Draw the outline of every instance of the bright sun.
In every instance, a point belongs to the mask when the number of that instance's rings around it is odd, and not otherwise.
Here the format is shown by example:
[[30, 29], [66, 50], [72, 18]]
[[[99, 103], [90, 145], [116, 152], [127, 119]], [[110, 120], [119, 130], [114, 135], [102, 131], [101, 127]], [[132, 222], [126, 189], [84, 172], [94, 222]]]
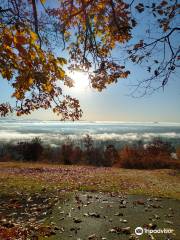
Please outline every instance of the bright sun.
[[68, 75], [74, 82], [74, 85], [73, 89], [79, 91], [87, 90], [90, 86], [90, 83], [88, 73], [83, 71], [71, 71], [73, 72], [69, 72]]

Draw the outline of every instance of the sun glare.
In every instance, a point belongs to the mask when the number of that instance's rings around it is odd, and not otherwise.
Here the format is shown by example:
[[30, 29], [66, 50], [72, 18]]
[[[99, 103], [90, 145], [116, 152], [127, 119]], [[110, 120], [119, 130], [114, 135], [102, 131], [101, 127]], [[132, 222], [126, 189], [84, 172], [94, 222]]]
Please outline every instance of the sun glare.
[[70, 78], [74, 81], [74, 85], [73, 90], [81, 91], [89, 89], [90, 85], [90, 82], [89, 77], [87, 72], [83, 71], [71, 71], [73, 72], [69, 72], [68, 74]]

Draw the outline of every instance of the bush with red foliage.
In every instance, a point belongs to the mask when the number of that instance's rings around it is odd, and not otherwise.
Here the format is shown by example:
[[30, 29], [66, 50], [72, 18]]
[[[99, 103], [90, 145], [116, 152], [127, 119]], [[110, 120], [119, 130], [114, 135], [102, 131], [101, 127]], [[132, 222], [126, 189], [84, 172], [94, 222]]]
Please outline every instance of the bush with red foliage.
[[171, 154], [174, 150], [170, 143], [162, 141], [162, 140], [158, 138], [159, 139], [155, 139], [144, 147], [143, 145], [131, 146], [125, 146], [120, 152], [120, 159], [121, 167], [129, 168], [146, 169], [171, 168], [179, 168], [180, 166], [180, 165], [177, 161], [173, 161], [171, 155]]

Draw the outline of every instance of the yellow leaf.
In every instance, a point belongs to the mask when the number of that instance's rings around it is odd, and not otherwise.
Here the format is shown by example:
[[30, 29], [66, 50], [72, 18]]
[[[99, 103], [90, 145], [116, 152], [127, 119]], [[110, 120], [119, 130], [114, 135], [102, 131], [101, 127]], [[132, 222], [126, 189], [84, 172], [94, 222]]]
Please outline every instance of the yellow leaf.
[[18, 91], [16, 91], [12, 96], [19, 100], [23, 98], [23, 94]]
[[36, 53], [34, 51], [30, 51], [29, 53], [32, 61], [33, 60], [36, 58]]
[[43, 90], [49, 93], [51, 92], [53, 88], [51, 84], [49, 83], [43, 85]]
[[65, 74], [65, 71], [63, 69], [59, 68], [60, 77], [63, 78], [64, 78]]
[[23, 45], [24, 44], [26, 44], [27, 40], [26, 39], [23, 35], [16, 35], [14, 38], [15, 43]]
[[98, 3], [97, 7], [100, 9], [102, 9], [106, 6], [102, 3]]
[[34, 42], [38, 39], [37, 34], [35, 32], [31, 31], [30, 32], [31, 40]]
[[33, 83], [33, 79], [30, 77], [28, 81], [29, 85], [32, 85]]
[[62, 65], [67, 64], [67, 60], [63, 58], [57, 57], [59, 58], [57, 58], [60, 64]]

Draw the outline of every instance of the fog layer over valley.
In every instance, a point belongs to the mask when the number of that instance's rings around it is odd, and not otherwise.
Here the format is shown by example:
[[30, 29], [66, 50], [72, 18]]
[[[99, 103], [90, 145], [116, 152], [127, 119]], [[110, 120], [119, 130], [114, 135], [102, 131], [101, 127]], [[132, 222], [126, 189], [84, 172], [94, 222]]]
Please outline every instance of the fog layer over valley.
[[40, 137], [44, 144], [49, 144], [55, 146], [60, 144], [68, 138], [72, 139], [76, 143], [81, 146], [82, 140], [86, 134], [89, 134], [97, 144], [109, 143], [113, 143], [116, 145], [126, 143], [132, 143], [138, 141], [149, 142], [154, 138], [159, 137], [163, 139], [171, 142], [175, 145], [179, 145], [180, 141], [180, 124], [172, 123], [134, 123], [112, 122], [71, 122], [49, 121], [27, 121], [7, 120], [0, 120], [0, 142], [9, 143], [7, 142], [15, 143], [19, 141], [30, 140], [36, 137]]

